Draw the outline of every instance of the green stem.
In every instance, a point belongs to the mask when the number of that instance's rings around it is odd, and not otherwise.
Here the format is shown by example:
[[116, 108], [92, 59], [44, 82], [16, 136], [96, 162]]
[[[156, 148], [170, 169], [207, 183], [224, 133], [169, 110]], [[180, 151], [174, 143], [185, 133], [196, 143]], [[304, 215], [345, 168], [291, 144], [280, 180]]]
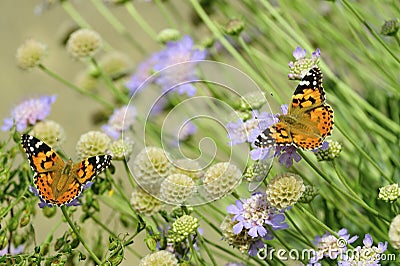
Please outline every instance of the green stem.
[[98, 64], [96, 60], [92, 57], [90, 57], [90, 60], [93, 65], [100, 75], [108, 87], [116, 98], [123, 103], [126, 104], [130, 101], [129, 100], [123, 93], [121, 93], [115, 85], [114, 83], [109, 76], [104, 73], [104, 72]]
[[[204, 241], [204, 239], [202, 235], [197, 231], [197, 238], [201, 241], [199, 242], [203, 245], [202, 246], [205, 250], [208, 256], [212, 262], [212, 264], [216, 266], [217, 265], [218, 265], [213, 255], [208, 247]], [[194, 250], [193, 248], [193, 252], [197, 252]]]
[[128, 12], [133, 18], [148, 35], [154, 40], [158, 39], [157, 38], [157, 34], [146, 21], [139, 13], [134, 6], [131, 1], [127, 1], [126, 3], [125, 1], [125, 8], [126, 8]]
[[136, 188], [137, 186], [132, 175], [127, 162], [124, 158], [123, 162], [125, 170], [128, 176], [128, 179], [132, 187], [132, 188]]
[[41, 64], [39, 64], [39, 68], [43, 71], [50, 76], [63, 84], [79, 93], [92, 98], [106, 107], [110, 109], [113, 109], [113, 105], [108, 102], [98, 95], [84, 90], [75, 85], [67, 80], [64, 79]]
[[109, 10], [103, 3], [103, 1], [99, 0], [91, 0], [92, 3], [97, 9], [105, 18], [117, 32], [127, 39], [135, 48], [137, 48], [140, 53], [146, 53], [146, 51], [141, 44], [137, 42], [132, 36], [127, 29]]
[[391, 182], [391, 178], [384, 172], [383, 171], [368, 154], [360, 147], [357, 144], [341, 127], [336, 122], [336, 128], [338, 128], [340, 132], [344, 135], [346, 139], [350, 141], [353, 146], [357, 149], [359, 153], [369, 161], [382, 175], [388, 182]]
[[178, 28], [176, 23], [175, 22], [172, 18], [170, 14], [166, 9], [164, 5], [161, 1], [162, 0], [155, 0], [155, 2], [158, 7], [166, 20], [169, 25], [169, 27], [176, 29]]
[[368, 30], [373, 36], [382, 46], [393, 58], [398, 63], [400, 63], [400, 58], [393, 52], [391, 50], [386, 44], [380, 37], [372, 28], [366, 21], [353, 7], [347, 0], [342, 0], [343, 3], [353, 14]]
[[67, 208], [66, 206], [62, 206], [61, 208], [63, 215], [71, 228], [75, 234], [79, 239], [82, 244], [85, 248], [93, 260], [99, 265], [101, 265], [101, 261], [100, 260], [89, 247], [85, 240], [81, 235], [74, 224], [71, 220], [67, 212], [66, 208]]

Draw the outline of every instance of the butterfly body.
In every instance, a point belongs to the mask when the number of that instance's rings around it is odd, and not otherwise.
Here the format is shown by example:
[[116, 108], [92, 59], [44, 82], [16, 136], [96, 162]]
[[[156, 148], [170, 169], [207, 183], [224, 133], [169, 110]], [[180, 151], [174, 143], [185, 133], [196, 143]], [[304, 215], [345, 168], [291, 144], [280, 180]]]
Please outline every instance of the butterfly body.
[[259, 135], [254, 143], [256, 147], [266, 148], [272, 146], [283, 146], [292, 145], [304, 149], [314, 149], [321, 146], [326, 136], [330, 135], [333, 128], [333, 110], [326, 102], [324, 90], [322, 86], [322, 73], [318, 67], [314, 67], [307, 72], [295, 91], [288, 109], [287, 114], [279, 115], [278, 120], [280, 121], [266, 129]]
[[70, 203], [80, 195], [83, 189], [85, 184], [92, 181], [94, 177], [108, 167], [111, 163], [111, 155], [99, 155], [85, 159], [78, 163], [74, 164], [72, 160], [64, 162], [58, 154], [53, 149], [43, 142], [32, 136], [25, 134], [21, 138], [21, 143], [28, 157], [31, 167], [34, 172], [33, 180], [41, 198], [47, 203], [59, 206]]

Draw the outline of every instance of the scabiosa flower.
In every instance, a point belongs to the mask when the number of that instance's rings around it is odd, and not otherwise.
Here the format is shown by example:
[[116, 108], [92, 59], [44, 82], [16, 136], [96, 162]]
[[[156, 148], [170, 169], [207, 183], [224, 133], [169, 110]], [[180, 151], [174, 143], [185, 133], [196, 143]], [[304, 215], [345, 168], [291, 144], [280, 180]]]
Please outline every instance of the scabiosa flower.
[[25, 70], [29, 70], [39, 65], [42, 61], [45, 55], [46, 50], [46, 46], [42, 43], [34, 39], [28, 39], [17, 49], [16, 56], [17, 65], [22, 69]]
[[400, 186], [399, 188], [398, 184], [392, 184], [390, 185], [389, 185], [379, 188], [379, 193], [378, 198], [387, 202], [392, 202], [396, 201], [399, 197], [400, 195]]
[[113, 53], [109, 53], [102, 57], [99, 61], [99, 65], [103, 72], [107, 75], [112, 79], [115, 80], [127, 75], [131, 68], [131, 61], [126, 55], [119, 52], [111, 52]]
[[154, 71], [154, 67], [159, 61], [159, 53], [155, 53], [147, 59], [138, 66], [135, 72], [130, 78], [130, 79], [125, 85], [128, 89], [130, 91], [130, 95], [133, 95], [140, 90], [144, 88], [144, 82], [152, 75]]
[[156, 147], [144, 147], [139, 153], [136, 157], [133, 163], [132, 171], [134, 176], [139, 184], [147, 189], [158, 191], [160, 183], [169, 175], [172, 167], [172, 165], [168, 159], [166, 153], [163, 149]]
[[289, 62], [289, 71], [288, 78], [292, 80], [301, 80], [308, 71], [311, 68], [316, 65], [319, 59], [320, 55], [320, 50], [318, 47], [312, 54], [311, 58], [306, 58], [306, 50], [301, 48], [302, 47], [298, 47], [294, 50], [293, 55], [297, 61], [293, 62]]
[[116, 139], [120, 138], [123, 131], [127, 130], [135, 123], [137, 114], [136, 108], [132, 106], [126, 106], [115, 110], [109, 119], [107, 124], [102, 126], [102, 129], [106, 134], [114, 139]]
[[78, 59], [93, 56], [100, 48], [102, 44], [102, 39], [98, 33], [90, 29], [79, 29], [71, 34], [68, 40], [67, 45], [67, 49], [70, 54], [74, 57]]
[[10, 130], [15, 123], [16, 126], [16, 130], [20, 132], [27, 128], [28, 126], [36, 124], [39, 121], [43, 120], [50, 114], [51, 106], [54, 102], [57, 96], [53, 95], [54, 96], [44, 96], [24, 101], [13, 109], [11, 113], [11, 117], [4, 119], [2, 129], [4, 131]]
[[204, 187], [207, 192], [214, 197], [220, 197], [226, 195], [232, 191], [235, 187], [239, 185], [241, 181], [242, 173], [238, 167], [228, 162], [220, 162], [222, 163], [217, 163], [208, 168], [204, 175], [203, 180]]
[[[168, 42], [165, 49], [159, 53], [159, 63], [154, 66], [154, 71], [161, 71], [156, 79], [156, 83], [160, 85], [163, 89], [163, 91], [167, 91], [179, 84], [198, 79], [195, 72], [195, 68], [199, 60], [204, 60], [206, 56], [206, 51], [204, 50], [194, 49], [194, 44], [192, 38], [189, 36], [184, 36], [180, 41], [174, 42]], [[196, 92], [196, 88], [190, 83], [186, 83], [174, 88], [179, 94], [186, 94], [190, 97], [194, 96]]]
[[183, 126], [179, 129], [178, 136], [179, 141], [184, 141], [188, 139], [197, 132], [197, 127], [194, 123], [190, 121], [186, 121]]
[[228, 137], [230, 140], [230, 145], [232, 146], [238, 144], [247, 142], [252, 143], [262, 131], [271, 125], [277, 122], [275, 116], [265, 112], [259, 113], [256, 110], [252, 112], [252, 118], [248, 119], [244, 121], [241, 118], [234, 122], [229, 122], [226, 126], [228, 133]]
[[162, 207], [162, 202], [160, 201], [156, 198], [146, 192], [142, 189], [138, 187], [132, 191], [130, 202], [134, 210], [140, 214], [149, 215], [149, 216], [154, 214], [158, 212]]
[[[249, 199], [241, 200], [237, 200], [235, 205], [229, 205], [227, 208], [227, 212], [233, 216], [232, 221], [238, 221], [232, 228], [235, 234], [239, 234], [243, 231], [247, 231], [248, 235], [255, 239], [262, 238], [265, 240], [269, 240], [273, 239], [273, 235], [270, 229], [275, 230], [279, 230], [288, 228], [288, 225], [285, 221], [285, 217], [282, 212], [277, 210], [269, 204], [266, 194], [257, 192], [252, 195]], [[251, 249], [249, 251], [249, 255], [254, 256], [256, 253], [258, 248], [263, 248], [256, 245]]]
[[78, 155], [81, 159], [89, 157], [98, 155], [105, 154], [107, 153], [109, 149], [111, 144], [111, 140], [105, 133], [97, 131], [89, 131], [88, 133], [81, 135], [81, 136], [77, 143], [76, 147], [76, 151]]
[[395, 36], [397, 33], [400, 27], [400, 22], [398, 18], [394, 18], [396, 19], [392, 19], [387, 21], [386, 20], [381, 29], [381, 33], [382, 35], [391, 36]]
[[94, 91], [96, 88], [98, 84], [97, 82], [98, 82], [97, 78], [85, 72], [82, 72], [78, 74], [75, 79], [75, 84], [80, 88], [87, 91]]
[[298, 200], [301, 196], [305, 189], [303, 182], [300, 176], [291, 173], [287, 173], [282, 175], [277, 176], [270, 181], [267, 186], [266, 193], [268, 200], [272, 206], [279, 210], [288, 208], [289, 206], [293, 206]]
[[262, 107], [267, 101], [264, 93], [261, 93], [257, 91], [255, 93], [254, 91], [252, 92], [247, 93], [240, 98], [240, 106], [239, 104], [240, 109], [245, 111], [250, 110], [258, 109]]
[[146, 266], [163, 265], [174, 266], [178, 266], [178, 261], [175, 257], [175, 255], [167, 251], [163, 250], [150, 254], [147, 255], [139, 261], [139, 266]]
[[390, 242], [392, 246], [396, 249], [400, 249], [400, 215], [397, 215], [392, 221], [390, 225], [389, 231], [388, 233]]
[[179, 31], [175, 29], [167, 28], [168, 29], [163, 29], [162, 31], [158, 33], [157, 37], [157, 41], [161, 43], [165, 44], [171, 41], [177, 41], [181, 36], [180, 32]]
[[168, 231], [168, 242], [173, 243], [178, 243], [183, 241], [189, 237], [190, 236], [196, 233], [196, 231], [199, 226], [198, 219], [194, 217], [188, 215], [184, 215], [180, 217], [172, 224], [172, 228]]
[[113, 160], [124, 160], [128, 161], [130, 156], [133, 151], [133, 147], [134, 143], [133, 141], [127, 138], [123, 139], [119, 139], [113, 142], [111, 145], [110, 151], [112, 156], [113, 156]]
[[64, 142], [65, 140], [65, 134], [64, 130], [61, 125], [55, 122], [50, 120], [45, 120], [47, 121], [41, 121], [35, 124], [30, 133], [30, 135], [32, 135], [41, 140], [50, 146], [53, 147]]
[[317, 188], [313, 186], [309, 185], [305, 185], [305, 189], [301, 196], [298, 200], [298, 202], [303, 203], [310, 203], [319, 193]]
[[257, 250], [264, 247], [261, 237], [254, 238], [248, 234], [248, 230], [242, 230], [241, 232], [237, 233], [234, 232], [234, 227], [240, 222], [231, 219], [235, 216], [232, 214], [228, 214], [222, 222], [220, 226], [223, 235], [223, 239], [228, 242], [228, 244], [239, 249], [243, 253], [247, 253], [251, 256], [255, 256], [257, 254]]
[[173, 162], [173, 167], [171, 170], [171, 174], [180, 173], [180, 174], [184, 174], [190, 177], [195, 181], [201, 178], [204, 174], [200, 165], [197, 161], [185, 158], [183, 159], [179, 159]]
[[330, 161], [338, 157], [339, 157], [342, 147], [340, 143], [336, 141], [328, 140], [326, 141], [325, 141], [321, 147], [314, 150], [316, 156], [318, 161]]
[[16, 248], [12, 242], [11, 245], [10, 250], [8, 244], [4, 249], [0, 250], [0, 256], [11, 255], [17, 255], [23, 253], [25, 246], [24, 244], [20, 245], [19, 244]]
[[334, 236], [327, 232], [327, 233], [321, 236], [317, 236], [313, 242], [317, 249], [312, 252], [314, 256], [310, 259], [309, 264], [314, 264], [325, 257], [329, 258], [333, 260], [337, 259], [339, 255], [343, 254], [347, 249], [346, 245], [352, 243], [358, 239], [358, 236], [351, 237], [348, 233], [347, 229], [343, 228], [337, 232], [338, 237]]
[[354, 249], [350, 256], [347, 254], [342, 254], [339, 259], [338, 266], [354, 266], [365, 265], [378, 266], [383, 253], [386, 251], [388, 242], [382, 243], [383, 242], [378, 243], [378, 246], [373, 246], [373, 240], [370, 234], [366, 234], [363, 241], [364, 246], [359, 246]]
[[160, 191], [160, 197], [168, 203], [173, 204], [182, 204], [191, 197], [195, 190], [195, 184], [193, 180], [189, 176], [182, 174], [172, 174], [165, 179], [161, 184]]

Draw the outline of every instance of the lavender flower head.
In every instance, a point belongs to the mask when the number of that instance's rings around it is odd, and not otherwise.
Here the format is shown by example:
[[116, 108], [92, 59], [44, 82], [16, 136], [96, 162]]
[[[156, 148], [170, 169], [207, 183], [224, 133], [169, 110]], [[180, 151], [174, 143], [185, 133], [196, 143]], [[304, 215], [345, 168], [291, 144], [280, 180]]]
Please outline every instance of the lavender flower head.
[[[233, 227], [233, 233], [238, 234], [245, 229], [252, 238], [261, 240], [261, 238], [265, 240], [270, 240], [274, 238], [269, 228], [276, 230], [284, 229], [288, 228], [288, 224], [285, 221], [285, 217], [283, 213], [278, 211], [269, 204], [265, 193], [256, 192], [250, 198], [241, 201], [237, 200], [235, 205], [229, 205], [227, 208], [227, 212], [234, 215], [231, 221], [238, 221]], [[250, 255], [256, 253], [258, 248], [263, 248], [262, 242], [260, 243], [254, 243], [253, 247], [250, 248], [249, 253]]]
[[132, 106], [127, 106], [114, 110], [114, 112], [109, 119], [107, 124], [106, 124], [102, 126], [102, 130], [109, 136], [115, 139], [117, 139], [121, 137], [122, 132], [128, 129], [135, 123], [137, 114], [136, 108]]
[[321, 265], [317, 262], [324, 258], [329, 258], [333, 260], [337, 259], [337, 258], [347, 250], [347, 245], [352, 243], [358, 239], [358, 236], [351, 237], [348, 233], [347, 229], [343, 228], [337, 232], [338, 237], [334, 236], [329, 233], [327, 233], [321, 236], [317, 236], [313, 243], [317, 249], [313, 253], [314, 256], [309, 261], [308, 265]]
[[140, 91], [144, 88], [143, 84], [147, 81], [146, 80], [150, 78], [154, 71], [154, 66], [158, 63], [159, 59], [159, 53], [155, 53], [152, 55], [138, 66], [135, 73], [131, 76], [129, 81], [124, 85], [129, 89], [130, 95], [134, 95], [135, 93]]
[[10, 130], [15, 123], [16, 129], [19, 133], [20, 132], [26, 129], [28, 126], [33, 125], [39, 121], [43, 120], [50, 114], [51, 106], [54, 102], [57, 96], [53, 95], [54, 96], [44, 96], [37, 98], [27, 100], [23, 102], [14, 108], [11, 113], [11, 117], [4, 119], [4, 123], [1, 130], [5, 131]]
[[373, 246], [373, 240], [371, 235], [366, 234], [363, 241], [364, 246], [359, 246], [354, 249], [350, 256], [346, 253], [341, 255], [338, 264], [340, 266], [356, 266], [361, 265], [376, 266], [380, 266], [380, 263], [379, 263], [383, 253], [387, 250], [387, 242], [381, 243], [383, 242], [378, 242], [378, 246]]
[[294, 49], [293, 55], [296, 61], [294, 61], [296, 62], [290, 61], [288, 65], [289, 67], [289, 71], [288, 78], [292, 80], [301, 80], [310, 68], [311, 68], [316, 65], [319, 59], [321, 53], [319, 48], [318, 48], [312, 53], [311, 58], [306, 58], [306, 50], [301, 47], [296, 47], [295, 51]]
[[184, 125], [179, 129], [179, 135], [178, 137], [179, 141], [184, 141], [188, 139], [197, 132], [197, 127], [193, 122], [189, 121], [185, 121]]
[[[4, 249], [0, 250], [0, 256], [4, 256], [8, 254], [12, 256], [15, 255], [17, 255], [23, 253], [25, 246], [26, 245], [22, 245], [24, 244], [17, 246], [19, 247], [14, 247], [14, 245], [15, 244], [11, 243], [10, 250], [8, 244]], [[8, 252], [9, 251], [11, 252]]]
[[[194, 49], [193, 39], [189, 36], [184, 36], [182, 39], [176, 42], [168, 42], [165, 49], [159, 53], [159, 62], [154, 67], [154, 71], [161, 71], [155, 82], [161, 86], [164, 92], [174, 88], [180, 95], [185, 93], [190, 97], [194, 96], [196, 92], [196, 88], [191, 84], [186, 82], [198, 79], [195, 70], [196, 65], [198, 60], [204, 60], [206, 56], [206, 51], [204, 50]], [[174, 87], [179, 84], [182, 84], [175, 88]]]

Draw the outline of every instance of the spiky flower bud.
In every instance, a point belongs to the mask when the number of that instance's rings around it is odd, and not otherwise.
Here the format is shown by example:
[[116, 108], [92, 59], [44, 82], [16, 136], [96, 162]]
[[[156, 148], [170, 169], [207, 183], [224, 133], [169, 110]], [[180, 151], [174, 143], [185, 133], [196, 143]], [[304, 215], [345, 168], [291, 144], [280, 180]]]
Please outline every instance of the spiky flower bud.
[[397, 215], [392, 221], [390, 225], [389, 231], [388, 233], [390, 242], [392, 246], [396, 249], [400, 249], [400, 215]]
[[381, 34], [384, 35], [388, 36], [392, 36], [396, 35], [398, 31], [400, 26], [400, 22], [398, 18], [394, 18], [396, 19], [392, 19], [387, 21], [386, 20], [381, 29]]
[[189, 235], [195, 234], [197, 229], [199, 225], [197, 218], [187, 215], [183, 215], [174, 222], [170, 231], [169, 232], [168, 238], [168, 242], [173, 243], [178, 243], [183, 241], [188, 238]]
[[100, 35], [96, 32], [92, 30], [88, 29], [79, 29], [71, 34], [68, 40], [67, 45], [67, 49], [70, 54], [74, 57], [78, 59], [87, 57], [92, 56], [100, 49], [102, 42]]
[[168, 28], [163, 30], [157, 35], [157, 41], [163, 44], [165, 44], [168, 42], [172, 41], [176, 41], [180, 39], [181, 35], [179, 31], [175, 29], [172, 29]]
[[195, 184], [193, 180], [189, 176], [182, 174], [172, 174], [165, 179], [161, 184], [160, 191], [160, 197], [168, 203], [173, 204], [182, 204], [191, 197], [191, 196], [195, 191]]
[[204, 172], [202, 170], [200, 165], [197, 161], [183, 158], [185, 159], [179, 159], [173, 162], [173, 166], [174, 166], [171, 170], [171, 174], [180, 173], [180, 174], [184, 174], [190, 177], [195, 181], [199, 179], [203, 176]]
[[110, 78], [115, 80], [120, 78], [126, 75], [131, 69], [131, 61], [127, 56], [127, 55], [117, 52], [113, 52], [105, 55], [99, 61], [99, 65], [102, 70], [104, 74], [108, 75]]
[[240, 109], [244, 111], [248, 111], [261, 108], [267, 101], [264, 93], [261, 93], [257, 91], [258, 92], [250, 92], [243, 95], [240, 99]]
[[317, 188], [313, 186], [309, 185], [307, 185], [306, 184], [305, 189], [298, 201], [298, 202], [303, 203], [310, 203], [319, 193]]
[[46, 46], [40, 42], [33, 39], [28, 39], [17, 49], [16, 56], [17, 63], [18, 67], [19, 67], [24, 70], [29, 70], [39, 65], [42, 61], [45, 55], [46, 50]]
[[35, 124], [30, 133], [32, 135], [36, 137], [44, 142], [50, 146], [54, 147], [64, 142], [65, 140], [65, 134], [64, 130], [61, 125], [53, 121], [49, 120], [44, 120], [46, 121], [41, 121]]
[[248, 230], [241, 230], [241, 232], [237, 234], [235, 233], [233, 227], [239, 222], [237, 221], [232, 221], [232, 219], [234, 215], [230, 214], [225, 217], [225, 218], [221, 224], [220, 227], [222, 231], [223, 237], [224, 240], [228, 242], [228, 244], [232, 246], [237, 248], [243, 253], [247, 252], [250, 246], [250, 241], [254, 239], [249, 235], [248, 234]]
[[109, 149], [111, 142], [111, 140], [105, 133], [97, 131], [90, 131], [87, 133], [82, 135], [77, 143], [76, 148], [77, 153], [80, 158], [85, 158], [98, 155], [105, 154], [106, 154]]
[[57, 208], [47, 207], [49, 206], [44, 206], [42, 210], [43, 211], [43, 215], [48, 218], [49, 218], [53, 217], [56, 213], [57, 212]]
[[320, 50], [318, 47], [312, 54], [311, 58], [306, 58], [306, 50], [301, 47], [298, 47], [294, 50], [293, 55], [296, 60], [295, 62], [291, 61], [288, 65], [289, 67], [289, 71], [288, 78], [292, 80], [301, 80], [304, 76], [309, 70], [311, 68], [316, 65], [320, 56]]
[[147, 215], [151, 215], [156, 213], [160, 210], [162, 206], [162, 202], [157, 199], [140, 188], [138, 187], [133, 190], [133, 191], [131, 195], [131, 199], [130, 202], [132, 206], [135, 211], [141, 214]]
[[397, 200], [399, 198], [400, 194], [400, 187], [395, 183], [396, 184], [387, 185], [383, 187], [379, 188], [379, 193], [378, 198], [384, 201], [389, 202], [393, 202]]
[[113, 160], [122, 160], [126, 159], [128, 161], [130, 156], [133, 151], [133, 148], [134, 142], [129, 139], [120, 139], [116, 141], [115, 141], [111, 144], [111, 148], [110, 150], [113, 157]]
[[245, 24], [243, 20], [239, 19], [231, 19], [227, 24], [225, 27], [225, 32], [230, 35], [236, 36], [240, 34], [243, 30], [245, 26]]
[[303, 182], [300, 176], [292, 173], [285, 173], [287, 174], [280, 175], [274, 178], [268, 183], [266, 191], [267, 198], [271, 205], [275, 207], [279, 210], [281, 209], [285, 209], [290, 206], [292, 206], [298, 201], [305, 189]]
[[328, 148], [324, 150], [320, 148], [318, 150], [315, 154], [317, 158], [318, 161], [330, 161], [338, 157], [339, 157], [342, 147], [340, 143], [336, 141], [328, 140], [326, 141], [329, 145]]
[[204, 175], [203, 182], [205, 190], [214, 197], [220, 197], [225, 195], [231, 192], [236, 186], [240, 184], [242, 175], [242, 172], [234, 165], [228, 162], [220, 162], [222, 163], [217, 163], [212, 166], [208, 169]]
[[146, 266], [163, 265], [174, 266], [178, 266], [178, 261], [173, 254], [167, 251], [163, 250], [147, 255], [139, 261], [139, 266]]
[[75, 84], [80, 88], [87, 91], [95, 91], [96, 88], [98, 84], [97, 81], [98, 81], [97, 78], [92, 76], [85, 72], [82, 72], [78, 74], [75, 79]]
[[156, 147], [144, 147], [136, 157], [133, 163], [133, 169], [132, 167], [133, 174], [139, 184], [147, 189], [158, 191], [160, 184], [170, 173], [172, 166], [166, 155], [166, 153], [163, 149]]

